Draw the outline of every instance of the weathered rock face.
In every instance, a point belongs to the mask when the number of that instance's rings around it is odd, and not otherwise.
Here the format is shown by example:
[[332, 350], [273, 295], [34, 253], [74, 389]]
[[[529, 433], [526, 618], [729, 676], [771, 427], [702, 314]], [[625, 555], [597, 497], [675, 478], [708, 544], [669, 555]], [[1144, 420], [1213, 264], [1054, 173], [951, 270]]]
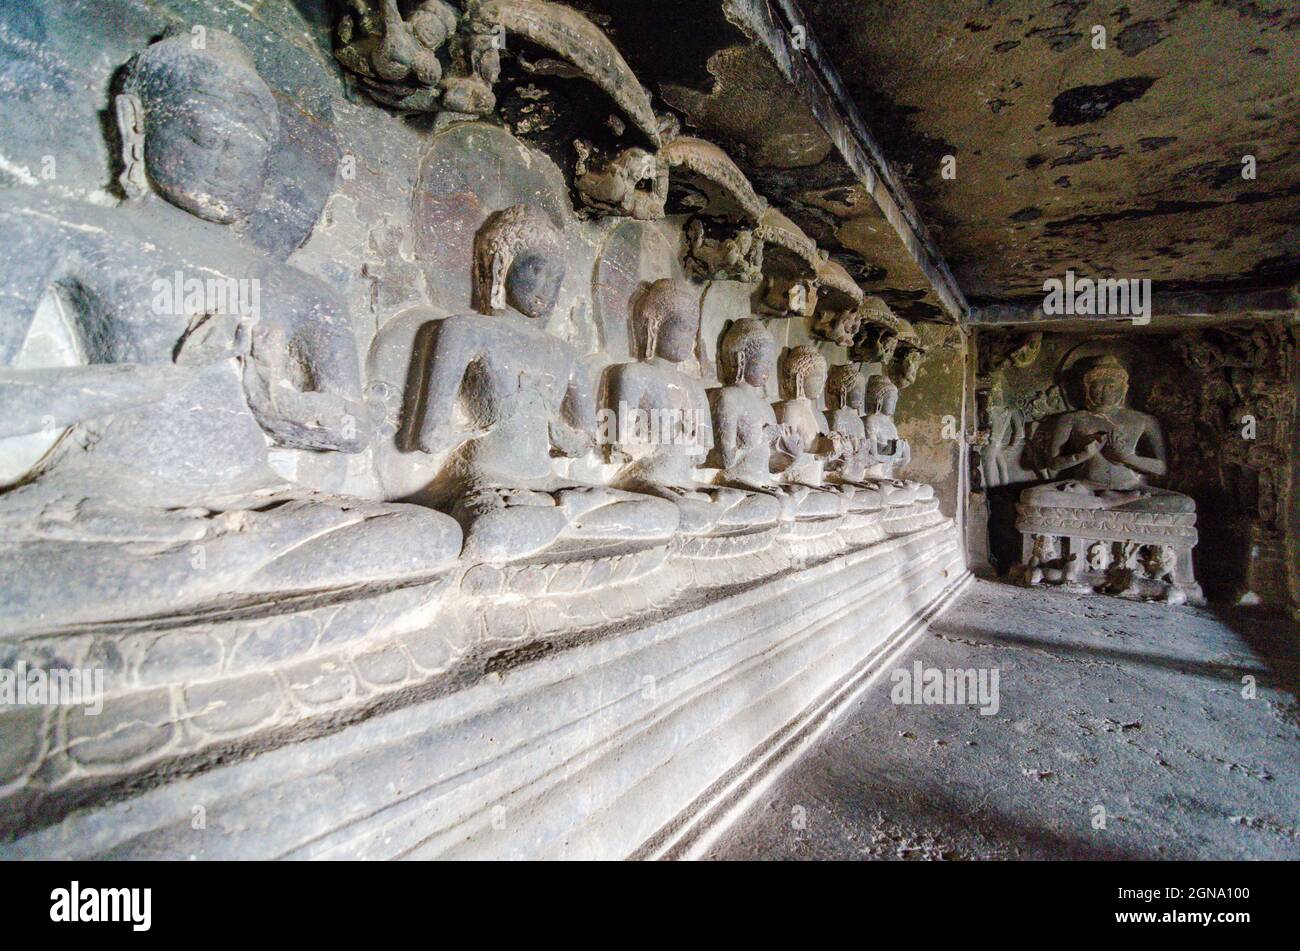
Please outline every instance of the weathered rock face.
[[[859, 679], [873, 656], [966, 580], [955, 524], [960, 470], [940, 417], [960, 410], [961, 336], [910, 325], [864, 291], [715, 144], [682, 134], [598, 25], [567, 5], [530, 0], [321, 5], [314, 20], [287, 2], [222, 12], [181, 0], [155, 5], [40, 1], [0, 12], [0, 85], [15, 105], [0, 120], [0, 234], [0, 556], [4, 561], [0, 663], [5, 672], [83, 670], [97, 687], [84, 704], [11, 701], [0, 704], [0, 831], [15, 854], [53, 854], [59, 822], [107, 822], [116, 801], [150, 790], [138, 804], [146, 853], [191, 851], [170, 828], [186, 774], [222, 786], [227, 763], [304, 741], [341, 744], [349, 778], [381, 810], [398, 765], [369, 755], [357, 725], [410, 732], [418, 703], [438, 706], [421, 741], [451, 748], [459, 719], [478, 715], [532, 748], [522, 772], [480, 749], [490, 789], [465, 776], [422, 774], [480, 806], [444, 804], [456, 821], [477, 824], [495, 800], [525, 805], [527, 777], [590, 756], [619, 833], [594, 830], [579, 851], [623, 855], [645, 845], [728, 768], [749, 762], [764, 739], [797, 723], [817, 697]], [[822, 402], [827, 365], [857, 364], [890, 394], [857, 418], [865, 470], [851, 483], [824, 475], [843, 466], [852, 448], [829, 427]], [[354, 802], [287, 819], [279, 845], [230, 836], [209, 854], [285, 854], [350, 823]], [[602, 694], [647, 651], [658, 652], [637, 677], [682, 684], [604, 719]], [[482, 853], [541, 854], [577, 820], [551, 814], [513, 843], [488, 835]], [[661, 771], [667, 717], [688, 726], [696, 753]], [[616, 806], [641, 781], [669, 790], [653, 808]], [[862, 639], [851, 622], [867, 598], [879, 623]], [[585, 700], [565, 699], [541, 681], [575, 679]], [[605, 749], [620, 731], [636, 733], [617, 765]], [[762, 712], [704, 699], [753, 695]], [[240, 766], [279, 783], [257, 757]], [[864, 328], [893, 345], [862, 348]]]
[[896, 166], [966, 295], [974, 303], [1039, 298], [1042, 282], [1083, 261], [1098, 274], [1151, 279], [1167, 290], [1257, 289], [1295, 283], [1294, 223], [1300, 213], [1295, 116], [1300, 78], [1295, 12], [1288, 4], [1162, 3], [1145, 0], [1115, 4], [1010, 0], [993, 4], [954, 0], [925, 3], [860, 3], [853, 0], [820, 0], [803, 7], [860, 112]]

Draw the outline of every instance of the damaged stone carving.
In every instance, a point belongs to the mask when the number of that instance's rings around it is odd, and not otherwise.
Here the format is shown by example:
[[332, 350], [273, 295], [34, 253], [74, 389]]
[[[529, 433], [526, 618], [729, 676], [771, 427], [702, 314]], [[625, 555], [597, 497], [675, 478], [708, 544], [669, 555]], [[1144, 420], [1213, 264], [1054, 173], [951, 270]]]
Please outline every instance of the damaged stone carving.
[[[346, 307], [328, 285], [243, 243], [232, 229], [256, 207], [278, 131], [274, 101], [243, 45], [229, 35], [211, 29], [201, 50], [184, 34], [160, 40], [130, 62], [117, 103], [130, 203], [116, 209], [51, 199], [39, 216], [7, 199], [0, 220], [14, 250], [2, 279], [11, 301], [3, 348], [8, 365], [0, 391], [7, 437], [59, 426], [65, 434], [2, 502], [11, 583], [21, 596], [4, 600], [9, 624], [55, 628], [67, 624], [199, 611], [221, 604], [435, 572], [454, 558], [461, 542], [454, 522], [426, 509], [321, 495], [287, 481], [272, 465], [269, 443], [292, 451], [358, 453], [370, 438], [354, 338]], [[50, 305], [61, 313], [74, 365], [22, 366], [23, 341]], [[53, 571], [65, 577], [57, 589], [43, 582]]]

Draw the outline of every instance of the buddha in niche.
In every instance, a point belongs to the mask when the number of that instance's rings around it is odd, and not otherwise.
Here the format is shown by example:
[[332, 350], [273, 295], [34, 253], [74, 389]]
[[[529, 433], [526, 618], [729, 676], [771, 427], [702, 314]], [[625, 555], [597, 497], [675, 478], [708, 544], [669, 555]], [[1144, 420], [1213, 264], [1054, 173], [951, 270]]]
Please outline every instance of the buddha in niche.
[[[5, 494], [0, 512], [15, 548], [8, 554], [15, 588], [28, 599], [11, 610], [52, 623], [72, 612], [90, 612], [95, 619], [188, 609], [209, 599], [313, 590], [422, 575], [447, 567], [461, 548], [455, 521], [429, 509], [317, 494], [273, 469], [268, 444], [318, 454], [360, 452], [370, 438], [354, 335], [347, 309], [329, 285], [241, 242], [230, 230], [256, 207], [267, 182], [269, 154], [279, 132], [276, 102], [241, 43], [219, 30], [208, 30], [202, 50], [186, 35], [161, 39], [131, 61], [115, 106], [123, 145], [125, 205], [109, 208], [31, 194], [19, 197], [41, 211], [32, 214], [10, 196], [0, 202], [0, 231], [13, 238], [2, 281], [14, 291], [4, 303], [0, 349], [8, 362], [52, 295], [61, 299], [78, 365], [10, 370], [0, 388], [0, 411], [10, 417], [47, 415], [69, 429], [28, 480]], [[86, 585], [84, 599], [49, 590], [50, 564], [64, 565], [74, 548], [76, 569], [66, 574], [67, 585]], [[197, 305], [177, 286], [192, 279], [219, 281], [226, 294], [200, 293]], [[194, 568], [195, 545], [202, 546], [203, 570]]]
[[419, 420], [414, 433], [415, 449], [447, 457], [442, 497], [465, 531], [465, 556], [486, 561], [506, 561], [537, 553], [562, 538], [644, 540], [670, 537], [679, 526], [679, 508], [668, 500], [595, 485], [578, 485], [559, 479], [553, 469], [552, 454], [580, 458], [595, 448], [596, 416], [591, 383], [576, 351], [541, 325], [557, 304], [566, 266], [561, 233], [542, 211], [520, 204], [493, 214], [475, 237], [473, 285], [477, 314], [453, 316], [436, 322], [424, 377]]
[[934, 491], [931, 485], [895, 479], [895, 474], [909, 464], [911, 459], [909, 442], [899, 435], [893, 418], [897, 405], [899, 390], [886, 376], [876, 374], [867, 381], [865, 401], [868, 412], [863, 421], [867, 439], [869, 463], [866, 468], [865, 476], [888, 487], [887, 501], [894, 504], [934, 498]]
[[706, 486], [695, 480], [691, 474], [713, 447], [709, 402], [702, 381], [680, 369], [694, 352], [700, 321], [698, 301], [688, 285], [665, 278], [652, 284], [637, 302], [633, 315], [635, 344], [640, 361], [610, 366], [606, 376], [606, 404], [619, 422], [618, 449], [628, 460], [613, 480], [614, 487], [666, 498], [676, 503], [681, 512], [680, 531], [690, 534], [705, 533], [717, 527], [729, 528], [775, 524], [781, 517], [781, 504], [770, 495], [721, 486]]
[[[224, 422], [243, 427], [248, 410], [276, 445], [296, 449], [360, 452], [369, 438], [354, 333], [344, 304], [328, 285], [241, 242], [229, 226], [246, 220], [267, 187], [269, 157], [280, 128], [275, 100], [241, 42], [220, 30], [208, 30], [203, 49], [195, 49], [188, 34], [161, 39], [130, 61], [116, 105], [125, 169], [120, 180], [129, 200], [117, 209], [61, 202], [55, 215], [35, 227], [18, 212], [14, 221], [27, 245], [53, 244], [73, 250], [61, 259], [10, 261], [10, 282], [18, 287], [19, 311], [0, 334], [0, 354], [8, 360], [34, 318], [36, 301], [51, 286], [76, 287], [78, 328], [86, 363], [201, 367], [239, 357], [247, 409]], [[99, 415], [116, 401], [111, 385], [83, 407], [85, 414]], [[175, 283], [220, 284], [221, 295], [199, 293], [197, 305]], [[247, 458], [242, 466], [253, 483], [259, 480], [260, 460]], [[223, 421], [214, 414], [206, 423], [220, 431]], [[142, 374], [122, 369], [115, 380]], [[227, 457], [223, 464], [238, 467], [238, 458]]]
[[783, 503], [783, 518], [836, 516], [845, 510], [844, 498], [839, 493], [812, 488], [791, 478], [812, 462], [802, 434], [793, 426], [780, 424], [764, 390], [776, 363], [776, 342], [758, 320], [745, 317], [733, 323], [724, 336], [719, 353], [720, 370], [725, 383], [716, 393], [713, 409], [717, 457], [721, 463], [720, 483], [776, 495]]
[[1069, 478], [1025, 490], [1020, 500], [1037, 506], [1119, 510], [1158, 513], [1194, 513], [1194, 500], [1183, 494], [1150, 486], [1146, 479], [1165, 475], [1167, 470], [1164, 436], [1159, 422], [1153, 416], [1126, 407], [1129, 375], [1113, 356], [1105, 356], [1083, 375], [1085, 408], [1057, 415], [1043, 425], [1049, 427], [1045, 468]]

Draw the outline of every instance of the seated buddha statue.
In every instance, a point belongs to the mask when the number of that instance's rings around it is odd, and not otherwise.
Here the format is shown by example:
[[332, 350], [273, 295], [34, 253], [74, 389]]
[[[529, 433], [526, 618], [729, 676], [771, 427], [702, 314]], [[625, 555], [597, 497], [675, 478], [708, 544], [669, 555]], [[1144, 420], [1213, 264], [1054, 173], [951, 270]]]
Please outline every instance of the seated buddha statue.
[[877, 374], [869, 379], [866, 386], [865, 403], [868, 413], [863, 420], [868, 446], [867, 454], [869, 461], [864, 474], [867, 479], [874, 480], [882, 487], [890, 504], [902, 504], [934, 498], [934, 488], [928, 484], [896, 479], [894, 474], [908, 465], [911, 459], [910, 443], [900, 436], [893, 418], [897, 405], [899, 389], [887, 377]]
[[784, 519], [836, 516], [846, 510], [842, 494], [798, 482], [799, 472], [814, 461], [798, 428], [778, 422], [772, 405], [767, 401], [765, 389], [776, 362], [776, 342], [758, 319], [743, 318], [734, 322], [725, 334], [719, 349], [720, 372], [726, 383], [714, 393], [713, 412], [717, 456], [721, 465], [720, 484], [773, 495], [782, 501]]
[[1066, 478], [1023, 491], [1020, 501], [1040, 507], [1064, 507], [1162, 513], [1194, 513], [1196, 504], [1189, 496], [1148, 485], [1148, 477], [1162, 477], [1167, 471], [1165, 444], [1162, 428], [1154, 416], [1126, 407], [1129, 375], [1112, 355], [1101, 358], [1083, 377], [1085, 408], [1059, 414], [1042, 424], [1047, 428], [1045, 468]]
[[[779, 423], [792, 427], [801, 436], [804, 446], [812, 448], [807, 461], [791, 478], [802, 483], [835, 491], [844, 495], [849, 511], [868, 511], [880, 508], [884, 498], [876, 486], [844, 476], [846, 464], [850, 476], [857, 473], [852, 459], [863, 451], [863, 442], [835, 428], [812, 396], [825, 390], [828, 374], [826, 360], [815, 346], [801, 345], [788, 351], [782, 375], [782, 391], [787, 398], [773, 405]], [[862, 427], [861, 419], [855, 419], [858, 428]]]

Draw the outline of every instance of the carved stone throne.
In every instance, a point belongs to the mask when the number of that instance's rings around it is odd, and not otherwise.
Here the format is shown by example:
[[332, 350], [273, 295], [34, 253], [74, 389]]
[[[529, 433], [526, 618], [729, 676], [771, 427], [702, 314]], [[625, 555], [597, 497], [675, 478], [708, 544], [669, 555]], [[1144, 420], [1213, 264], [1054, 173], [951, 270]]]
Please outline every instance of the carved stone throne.
[[1018, 504], [1016, 526], [1022, 535], [1022, 579], [1027, 583], [1059, 583], [1080, 589], [1087, 587], [1118, 595], [1180, 603], [1203, 603], [1202, 591], [1194, 576], [1192, 551], [1198, 541], [1195, 513], [1171, 513], [1040, 506], [1022, 501]]

